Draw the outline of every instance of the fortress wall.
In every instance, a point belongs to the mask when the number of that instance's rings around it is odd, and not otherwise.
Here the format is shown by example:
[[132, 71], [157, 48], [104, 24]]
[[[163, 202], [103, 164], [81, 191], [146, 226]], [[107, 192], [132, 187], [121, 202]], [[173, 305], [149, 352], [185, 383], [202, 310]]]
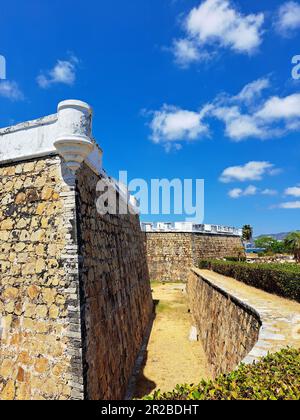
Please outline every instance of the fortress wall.
[[193, 265], [197, 265], [200, 259], [219, 258], [238, 256], [238, 251], [242, 248], [241, 238], [234, 236], [193, 233], [169, 232], [147, 232], [145, 235], [147, 254], [147, 258], [151, 281], [182, 282], [186, 282], [188, 278], [189, 268]]
[[118, 399], [124, 397], [144, 336], [151, 320], [153, 306], [144, 243], [138, 216], [99, 215], [96, 208], [96, 184], [101, 177], [112, 190], [118, 190], [118, 185], [107, 176], [102, 168], [102, 151], [94, 139], [92, 132], [92, 108], [82, 101], [70, 100], [59, 103], [56, 114], [0, 129], [0, 400], [41, 399]]
[[199, 260], [204, 259], [208, 259], [229, 257], [233, 257], [238, 256], [240, 251], [244, 252], [242, 245], [241, 238], [236, 236], [223, 235], [193, 234], [192, 238], [193, 258], [194, 264], [198, 264]]
[[66, 399], [83, 397], [81, 354], [81, 336], [80, 332], [77, 239], [74, 227], [75, 211], [75, 195], [74, 188], [63, 181], [61, 174], [61, 160], [58, 156], [17, 163], [0, 167], [0, 357], [0, 399]]
[[74, 177], [60, 157], [56, 156], [0, 166], [0, 399], [114, 399], [123, 398], [147, 327], [152, 315], [152, 301], [143, 238], [137, 216], [98, 216], [95, 205], [97, 176], [87, 165], [83, 165]]
[[87, 166], [83, 165], [78, 174], [78, 224], [80, 228], [79, 237], [81, 262], [80, 267], [80, 274], [82, 290], [81, 305], [83, 336], [84, 373], [86, 386], [86, 397], [90, 399], [119, 399], [124, 398], [130, 377], [134, 368], [135, 362], [152, 315], [153, 308], [143, 236], [140, 228], [139, 217], [135, 215], [98, 215], [96, 207], [96, 185], [99, 179]]
[[229, 372], [236, 368], [241, 361], [246, 357], [255, 345], [259, 337], [259, 333], [262, 323], [259, 315], [255, 310], [217, 286], [209, 280], [199, 273], [198, 269], [192, 269], [189, 274], [187, 289], [188, 296], [191, 310], [194, 321], [199, 333], [199, 337], [203, 346], [214, 377]]
[[146, 233], [145, 238], [146, 244], [148, 265], [151, 281], [182, 282], [186, 281], [188, 269], [193, 264], [192, 253], [192, 249], [191, 234], [187, 233], [160, 233]]

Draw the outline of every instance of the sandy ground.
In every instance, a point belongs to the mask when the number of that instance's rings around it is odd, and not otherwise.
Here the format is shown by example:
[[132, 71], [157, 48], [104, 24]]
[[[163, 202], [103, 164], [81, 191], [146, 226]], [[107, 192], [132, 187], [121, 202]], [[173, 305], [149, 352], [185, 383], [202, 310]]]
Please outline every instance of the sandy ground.
[[141, 398], [158, 389], [162, 391], [170, 391], [174, 389], [176, 385], [186, 383], [190, 384], [195, 383], [199, 383], [202, 378], [206, 379], [211, 377], [202, 346], [200, 342], [189, 342], [189, 335], [192, 324], [192, 318], [188, 311], [188, 305], [185, 290], [185, 285], [181, 284], [160, 284], [156, 283], [152, 285], [153, 293], [153, 297], [156, 303], [156, 316], [149, 341], [143, 369], [138, 378], [136, 387], [135, 398]]

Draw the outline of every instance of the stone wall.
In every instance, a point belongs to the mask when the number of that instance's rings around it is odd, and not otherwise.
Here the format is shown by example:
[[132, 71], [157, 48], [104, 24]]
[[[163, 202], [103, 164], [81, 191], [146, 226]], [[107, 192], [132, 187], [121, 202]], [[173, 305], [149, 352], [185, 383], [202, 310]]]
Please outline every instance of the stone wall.
[[223, 235], [215, 235], [191, 233], [157, 232], [145, 233], [145, 237], [147, 252], [147, 258], [151, 281], [182, 282], [186, 282], [188, 277], [189, 267], [197, 264], [200, 259], [219, 258], [237, 256], [242, 246], [241, 240], [239, 237]]
[[123, 397], [152, 309], [151, 293], [145, 257], [143, 238], [137, 217], [97, 217], [95, 206], [97, 177], [87, 166], [83, 166], [75, 177], [58, 156], [0, 166], [0, 383], [0, 399], [102, 399]]
[[202, 259], [218, 258], [231, 257], [238, 256], [241, 251], [243, 252], [242, 242], [240, 237], [223, 235], [210, 235], [194, 234], [192, 237], [193, 259], [194, 264], [196, 264]]
[[119, 216], [109, 215], [101, 216], [97, 214], [96, 203], [96, 185], [99, 179], [85, 164], [78, 173], [78, 190], [79, 194], [78, 211], [81, 262], [80, 273], [82, 289], [81, 311], [84, 334], [84, 371], [86, 387], [86, 397], [93, 400], [106, 399], [124, 399], [130, 377], [134, 368], [136, 357], [139, 351], [150, 320], [153, 308], [143, 236], [140, 227], [138, 215], [125, 215]]
[[150, 277], [151, 281], [163, 281], [167, 282], [171, 281], [178, 282], [185, 282], [187, 278], [187, 273], [189, 269], [193, 264], [191, 234], [179, 233], [146, 233], [145, 237], [147, 252], [147, 258]]
[[[61, 159], [57, 157], [0, 167], [0, 320], [1, 324], [0, 339], [0, 399], [66, 399], [83, 397], [80, 341], [80, 325], [78, 299], [79, 292], [77, 279], [78, 265], [76, 235], [74, 231], [74, 188], [61, 181]], [[74, 254], [73, 260], [67, 256]]]
[[199, 337], [203, 345], [214, 376], [232, 371], [245, 358], [255, 345], [259, 337], [259, 333], [261, 326], [260, 316], [251, 308], [241, 301], [232, 296], [203, 277], [196, 269], [191, 269], [189, 276], [187, 290], [191, 310], [194, 321], [199, 333]]

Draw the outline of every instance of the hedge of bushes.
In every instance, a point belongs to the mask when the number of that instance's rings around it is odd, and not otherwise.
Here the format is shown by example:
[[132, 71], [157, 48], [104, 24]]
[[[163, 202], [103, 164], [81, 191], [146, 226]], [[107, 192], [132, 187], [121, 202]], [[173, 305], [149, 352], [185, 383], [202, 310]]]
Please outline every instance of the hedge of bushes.
[[285, 349], [278, 353], [267, 356], [259, 362], [252, 365], [242, 365], [235, 371], [227, 375], [223, 375], [219, 377], [214, 381], [202, 381], [198, 386], [190, 385], [178, 385], [174, 391], [166, 393], [156, 392], [151, 396], [145, 398], [148, 400], [300, 400], [300, 351], [292, 349]]
[[251, 264], [244, 262], [236, 262], [216, 260], [210, 260], [206, 261], [200, 261], [199, 268], [203, 268], [210, 269], [220, 274], [234, 278], [246, 284], [280, 296], [300, 302], [300, 266], [295, 264]]

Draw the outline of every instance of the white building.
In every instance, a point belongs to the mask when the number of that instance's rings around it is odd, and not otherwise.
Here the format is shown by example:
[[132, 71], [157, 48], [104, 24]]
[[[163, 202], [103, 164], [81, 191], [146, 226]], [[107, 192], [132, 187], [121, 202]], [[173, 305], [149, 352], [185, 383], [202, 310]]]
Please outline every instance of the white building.
[[173, 232], [192, 233], [223, 234], [225, 235], [242, 236], [242, 229], [220, 225], [206, 224], [195, 224], [191, 222], [176, 222], [172, 223], [168, 222], [159, 222], [155, 223], [147, 222], [142, 222], [141, 227], [144, 232]]

